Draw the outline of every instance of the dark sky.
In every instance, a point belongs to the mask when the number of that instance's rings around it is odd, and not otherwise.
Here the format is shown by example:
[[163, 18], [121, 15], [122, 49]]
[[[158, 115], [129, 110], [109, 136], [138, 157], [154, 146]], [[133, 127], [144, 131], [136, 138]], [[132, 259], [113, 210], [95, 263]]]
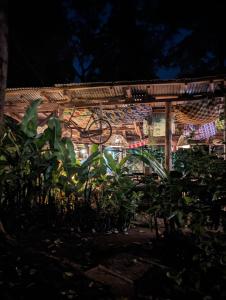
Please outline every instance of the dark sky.
[[169, 1], [161, 0], [51, 0], [28, 1], [23, 0], [19, 1], [11, 1], [9, 9], [9, 61], [8, 86], [42, 86], [66, 82], [106, 81], [150, 79], [157, 78], [168, 79], [178, 77], [211, 75], [225, 72], [226, 51], [225, 26], [224, 16], [226, 5], [225, 1], [216, 0], [209, 5], [204, 0], [197, 1], [191, 0], [187, 2], [176, 0]]

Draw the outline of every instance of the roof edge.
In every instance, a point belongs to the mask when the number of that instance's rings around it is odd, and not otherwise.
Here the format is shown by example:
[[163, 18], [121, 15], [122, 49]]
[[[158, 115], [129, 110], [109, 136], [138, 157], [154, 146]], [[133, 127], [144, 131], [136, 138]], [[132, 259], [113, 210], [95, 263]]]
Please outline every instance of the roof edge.
[[52, 86], [47, 86], [29, 87], [7, 88], [6, 87], [6, 91], [30, 90], [37, 90], [42, 89], [46, 90], [51, 89], [66, 88], [75, 87], [82, 88], [107, 86], [126, 85], [153, 84], [165, 84], [169, 83], [173, 84], [188, 83], [206, 81], [226, 81], [226, 74], [221, 74], [223, 75], [208, 76], [198, 77], [191, 77], [172, 79], [157, 79], [143, 80], [121, 81], [117, 81], [97, 82], [77, 83], [73, 83], [55, 84]]

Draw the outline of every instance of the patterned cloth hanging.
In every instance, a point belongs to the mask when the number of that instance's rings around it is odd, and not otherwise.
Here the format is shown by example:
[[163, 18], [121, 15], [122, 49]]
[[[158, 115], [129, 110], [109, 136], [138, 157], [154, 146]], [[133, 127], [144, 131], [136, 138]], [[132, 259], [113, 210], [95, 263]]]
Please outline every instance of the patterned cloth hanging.
[[148, 145], [149, 142], [148, 139], [143, 139], [145, 140], [142, 140], [134, 142], [127, 147], [130, 149], [132, 149], [140, 147], [147, 145]]
[[177, 122], [184, 124], [201, 125], [206, 124], [212, 122], [218, 118], [220, 113], [223, 108], [223, 99], [221, 98], [216, 98], [214, 99], [208, 99], [193, 101], [191, 103], [184, 105], [177, 105], [174, 110], [175, 114], [175, 118]]
[[128, 105], [125, 107], [110, 109], [103, 109], [102, 114], [104, 118], [108, 119], [109, 122], [114, 125], [125, 124], [133, 124], [134, 120], [136, 122], [141, 122], [146, 118], [148, 118], [151, 112], [151, 108], [149, 105], [145, 104], [137, 104], [135, 105]]
[[216, 135], [216, 127], [214, 122], [210, 122], [212, 123], [205, 124], [200, 126], [196, 125], [186, 125], [184, 129], [184, 135], [187, 136], [191, 135], [191, 134], [195, 135], [193, 137], [194, 140], [200, 140], [207, 139], [211, 137]]

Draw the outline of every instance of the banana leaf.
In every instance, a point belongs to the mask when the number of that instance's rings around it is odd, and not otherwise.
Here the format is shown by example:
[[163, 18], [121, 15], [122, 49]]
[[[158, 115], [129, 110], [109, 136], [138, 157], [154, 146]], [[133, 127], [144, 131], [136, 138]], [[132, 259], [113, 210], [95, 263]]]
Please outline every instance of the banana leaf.
[[37, 119], [38, 119], [37, 114], [37, 107], [41, 104], [42, 100], [40, 99], [38, 99], [32, 102], [32, 103], [27, 109], [21, 123], [21, 128], [24, 133], [29, 137], [34, 137], [37, 133], [37, 128], [38, 124]]
[[163, 179], [167, 179], [168, 177], [167, 171], [166, 170], [160, 162], [152, 155], [147, 151], [143, 151], [143, 152], [137, 150], [133, 155], [137, 157], [147, 165], [151, 167], [158, 175], [159, 177]]

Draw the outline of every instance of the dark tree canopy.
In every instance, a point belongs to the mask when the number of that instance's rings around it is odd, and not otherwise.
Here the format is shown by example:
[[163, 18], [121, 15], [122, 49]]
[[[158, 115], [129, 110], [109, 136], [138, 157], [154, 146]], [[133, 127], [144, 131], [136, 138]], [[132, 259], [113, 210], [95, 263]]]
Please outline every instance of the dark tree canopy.
[[191, 0], [187, 2], [176, 0], [171, 1], [161, 0], [46, 0], [39, 1], [12, 1], [9, 13], [9, 61], [8, 86], [30, 86], [51, 85], [55, 83], [73, 82], [130, 80], [145, 79], [151, 79], [161, 75], [160, 68], [170, 68], [175, 68], [179, 70], [177, 76], [195, 76], [225, 73], [226, 49], [224, 15], [226, 6], [225, 1], [216, 0], [209, 6], [206, 1], [199, 1]]
[[71, 50], [69, 46], [69, 36], [70, 32], [67, 27], [66, 15], [61, 0], [53, 0], [23, 1], [11, 1], [11, 5], [9, 9], [9, 57], [8, 86], [31, 86], [50, 85], [61, 82], [73, 81], [74, 77], [74, 72], [72, 62], [73, 58]]
[[163, 4], [166, 10], [161, 10], [169, 13], [163, 16], [162, 21], [167, 22], [172, 29], [177, 29], [183, 28], [188, 30], [189, 34], [176, 45], [171, 47], [166, 58], [165, 63], [174, 66], [179, 66], [181, 71], [180, 76], [199, 76], [225, 73], [226, 69], [226, 47], [225, 30], [226, 30], [225, 19], [226, 1], [217, 0], [211, 3], [202, 0], [200, 1], [190, 0], [188, 4], [181, 1], [168, 1], [160, 0], [159, 2], [160, 8]]

